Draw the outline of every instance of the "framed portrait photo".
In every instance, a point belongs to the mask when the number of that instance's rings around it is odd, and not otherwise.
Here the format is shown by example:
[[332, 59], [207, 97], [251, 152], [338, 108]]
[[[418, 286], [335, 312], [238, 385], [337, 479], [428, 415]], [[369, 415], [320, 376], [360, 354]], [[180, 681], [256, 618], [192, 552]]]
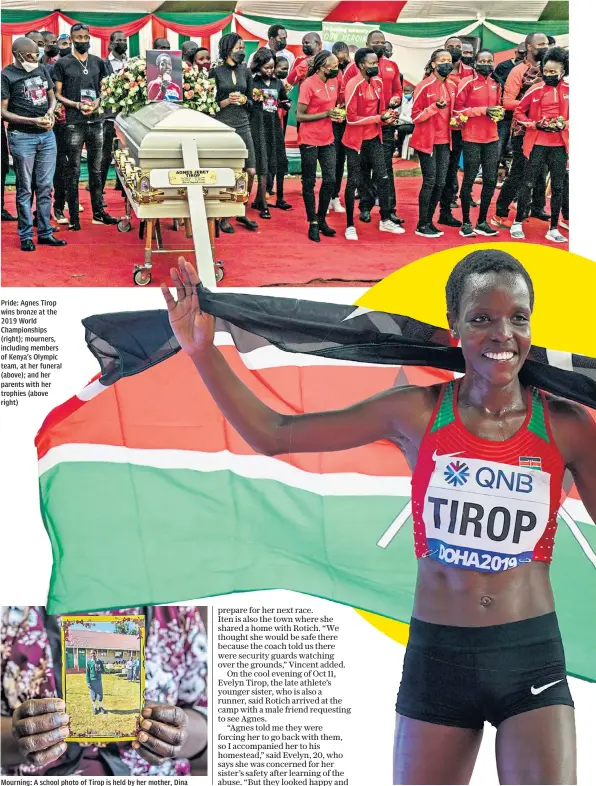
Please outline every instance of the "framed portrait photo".
[[71, 735], [69, 742], [103, 743], [134, 740], [140, 727], [145, 683], [145, 616], [95, 616], [65, 616], [61, 617], [63, 695], [70, 720]]
[[148, 50], [146, 54], [147, 72], [147, 90], [149, 102], [164, 101], [181, 102], [183, 95], [182, 64], [182, 51], [162, 50]]

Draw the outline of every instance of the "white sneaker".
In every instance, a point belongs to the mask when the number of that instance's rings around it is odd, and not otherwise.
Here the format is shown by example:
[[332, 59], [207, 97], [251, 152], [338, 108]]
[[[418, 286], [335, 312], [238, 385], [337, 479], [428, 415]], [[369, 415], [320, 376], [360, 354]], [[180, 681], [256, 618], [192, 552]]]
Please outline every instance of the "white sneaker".
[[357, 241], [358, 240], [358, 236], [356, 230], [354, 226], [351, 226], [346, 228], [345, 233], [345, 238], [348, 240], [353, 240]]
[[562, 243], [568, 242], [568, 238], [562, 235], [557, 228], [553, 228], [546, 233], [545, 238], [551, 242]]
[[340, 213], [345, 213], [345, 209], [342, 205], [339, 196], [331, 200], [329, 209], [335, 212]]
[[525, 235], [523, 231], [522, 223], [513, 223], [510, 229], [510, 234], [513, 239], [525, 240]]
[[565, 219], [560, 219], [559, 224], [560, 226], [568, 231], [569, 229], [569, 222], [564, 220]]
[[79, 213], [80, 213], [84, 211], [84, 209], [83, 205], [79, 204], [79, 209], [78, 207]]
[[404, 234], [405, 230], [402, 226], [398, 225], [391, 221], [389, 219], [380, 222], [379, 227], [380, 232], [389, 232], [395, 234]]

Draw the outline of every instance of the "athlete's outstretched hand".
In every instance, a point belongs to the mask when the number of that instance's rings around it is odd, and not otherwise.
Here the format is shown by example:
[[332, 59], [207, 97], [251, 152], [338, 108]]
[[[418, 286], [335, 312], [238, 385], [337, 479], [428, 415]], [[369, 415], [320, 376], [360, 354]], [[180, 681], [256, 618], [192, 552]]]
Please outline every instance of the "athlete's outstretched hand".
[[171, 294], [166, 284], [162, 283], [161, 288], [168, 310], [170, 323], [175, 336], [184, 352], [194, 359], [198, 358], [213, 345], [215, 319], [210, 315], [200, 311], [197, 289], [199, 282], [198, 274], [193, 266], [182, 257], [178, 257], [179, 269], [173, 267], [170, 272], [172, 279], [177, 291], [177, 301]]

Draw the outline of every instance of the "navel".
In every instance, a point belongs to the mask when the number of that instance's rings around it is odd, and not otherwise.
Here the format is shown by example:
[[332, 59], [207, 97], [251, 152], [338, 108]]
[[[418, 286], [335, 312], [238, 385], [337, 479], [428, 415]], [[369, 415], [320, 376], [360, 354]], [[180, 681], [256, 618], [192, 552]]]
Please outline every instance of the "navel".
[[491, 604], [493, 599], [489, 596], [482, 596], [480, 599], [480, 604], [485, 607], [487, 607]]

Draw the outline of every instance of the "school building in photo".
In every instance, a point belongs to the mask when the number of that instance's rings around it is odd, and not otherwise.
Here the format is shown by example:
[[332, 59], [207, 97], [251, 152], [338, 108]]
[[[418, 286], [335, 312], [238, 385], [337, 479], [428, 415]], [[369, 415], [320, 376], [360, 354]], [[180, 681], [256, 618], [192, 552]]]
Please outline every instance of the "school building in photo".
[[140, 658], [140, 640], [136, 635], [131, 635], [81, 629], [74, 629], [70, 628], [66, 648], [66, 673], [79, 673], [85, 671], [87, 661], [92, 650], [96, 650], [97, 656], [106, 664], [126, 663], [130, 659]]

